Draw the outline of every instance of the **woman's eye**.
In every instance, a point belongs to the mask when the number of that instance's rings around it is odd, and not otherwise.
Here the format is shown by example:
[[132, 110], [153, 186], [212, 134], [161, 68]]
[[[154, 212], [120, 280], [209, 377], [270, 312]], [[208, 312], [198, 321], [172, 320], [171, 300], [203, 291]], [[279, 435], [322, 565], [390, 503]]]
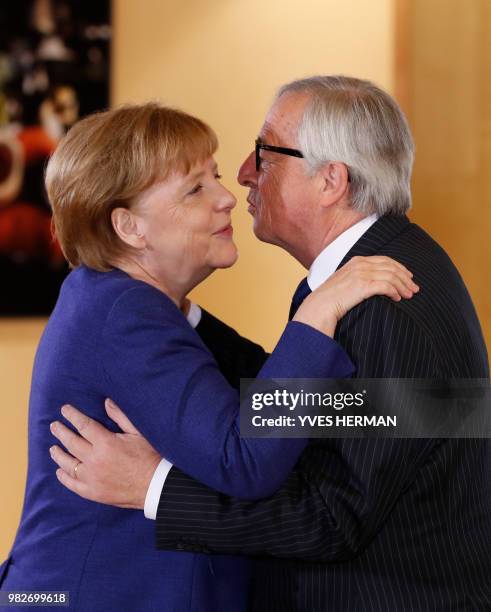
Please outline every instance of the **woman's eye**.
[[[203, 188], [203, 184], [199, 183], [186, 194], [189, 195], [193, 195], [198, 194]], [[222, 175], [218, 173], [217, 172], [214, 176], [216, 180], [220, 180], [222, 179]]]
[[197, 184], [188, 194], [189, 195], [193, 195], [198, 193], [202, 189], [202, 185], [201, 184]]

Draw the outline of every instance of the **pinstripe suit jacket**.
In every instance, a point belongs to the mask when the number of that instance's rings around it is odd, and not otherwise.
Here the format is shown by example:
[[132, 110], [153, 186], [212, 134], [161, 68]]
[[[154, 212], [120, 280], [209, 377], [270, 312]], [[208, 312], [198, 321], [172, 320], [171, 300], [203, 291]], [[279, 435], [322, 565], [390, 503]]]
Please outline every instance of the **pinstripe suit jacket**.
[[[491, 610], [491, 441], [472, 439], [439, 440], [427, 439], [333, 439], [311, 441], [285, 484], [270, 498], [249, 503], [215, 493], [173, 467], [163, 489], [157, 520], [157, 541], [159, 549], [197, 549], [219, 553], [237, 553], [255, 556], [254, 611], [368, 611]], [[486, 350], [476, 313], [461, 277], [444, 251], [424, 231], [405, 217], [386, 217], [379, 219], [352, 248], [342, 263], [356, 255], [384, 254], [395, 258], [411, 269], [422, 291], [411, 300], [397, 303], [376, 296], [356, 307], [340, 322], [336, 335], [357, 365], [358, 377], [487, 378], [489, 374]], [[254, 374], [266, 354], [208, 315], [199, 330], [233, 383], [241, 376]]]

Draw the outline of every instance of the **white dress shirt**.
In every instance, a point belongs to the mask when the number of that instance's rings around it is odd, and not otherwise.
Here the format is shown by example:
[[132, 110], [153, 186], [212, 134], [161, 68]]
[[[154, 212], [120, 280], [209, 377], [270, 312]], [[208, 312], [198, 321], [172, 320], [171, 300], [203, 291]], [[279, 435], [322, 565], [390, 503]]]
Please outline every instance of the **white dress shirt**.
[[324, 248], [314, 261], [310, 269], [307, 279], [308, 285], [313, 292], [316, 289], [334, 273], [345, 256], [366, 231], [375, 223], [378, 218], [377, 214], [374, 214], [364, 218], [357, 223], [346, 230], [341, 234], [332, 242]]
[[[314, 261], [309, 271], [307, 278], [308, 285], [312, 291], [316, 289], [334, 273], [345, 256], [366, 231], [377, 221], [378, 216], [374, 214], [364, 218], [337, 237], [334, 241], [324, 248]], [[162, 491], [168, 474], [172, 466], [166, 459], [162, 459], [153, 476], [148, 489], [145, 501], [144, 512], [146, 518], [155, 520]], [[193, 327], [197, 326], [201, 318], [201, 308], [192, 302], [187, 319]]]

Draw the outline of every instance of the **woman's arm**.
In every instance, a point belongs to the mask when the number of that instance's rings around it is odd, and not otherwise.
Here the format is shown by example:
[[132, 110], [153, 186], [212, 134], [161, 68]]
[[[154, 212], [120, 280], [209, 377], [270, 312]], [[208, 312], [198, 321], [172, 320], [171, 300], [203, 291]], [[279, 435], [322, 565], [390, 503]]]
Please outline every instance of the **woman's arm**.
[[[162, 294], [152, 287], [142, 285], [128, 291], [115, 303], [107, 320], [101, 343], [101, 366], [107, 381], [106, 394], [122, 407], [136, 427], [162, 455], [183, 471], [218, 491], [242, 498], [257, 498], [269, 495], [281, 485], [296, 462], [306, 443], [303, 439], [272, 439], [266, 440], [241, 438], [239, 431], [239, 393], [227, 383], [212, 356], [178, 309]], [[292, 322], [287, 327], [276, 348], [258, 374], [263, 378], [341, 377], [353, 373], [353, 366], [340, 346], [327, 336], [302, 323]]]

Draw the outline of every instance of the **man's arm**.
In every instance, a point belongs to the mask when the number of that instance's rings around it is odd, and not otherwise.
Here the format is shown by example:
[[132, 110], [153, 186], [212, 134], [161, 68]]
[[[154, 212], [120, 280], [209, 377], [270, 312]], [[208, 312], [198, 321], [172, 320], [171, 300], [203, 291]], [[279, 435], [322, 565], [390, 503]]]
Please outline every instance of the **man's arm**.
[[[192, 550], [203, 549], [219, 553], [237, 553], [329, 561], [347, 558], [357, 554], [376, 533], [387, 518], [401, 493], [411, 482], [437, 442], [430, 440], [339, 440], [311, 442], [296, 467], [280, 490], [267, 499], [246, 502], [214, 492], [174, 468], [170, 472], [162, 492], [157, 517], [157, 544], [160, 549]], [[427, 336], [409, 316], [396, 306], [380, 298], [375, 298], [356, 308], [349, 316], [360, 325], [368, 321], [370, 334], [365, 341], [377, 355], [377, 375], [383, 377], [413, 377], [430, 378], [438, 375], [438, 358]]]
[[[401, 492], [411, 481], [433, 447], [432, 441], [420, 440], [415, 444], [409, 440], [346, 440], [310, 443], [284, 485], [271, 497], [250, 502], [218, 494], [175, 468], [170, 471], [162, 495], [157, 514], [157, 545], [158, 549], [196, 551], [229, 554], [242, 554], [325, 562], [350, 559], [357, 556], [381, 527]], [[351, 464], [346, 461], [347, 456], [354, 457]]]
[[200, 322], [195, 328], [203, 341], [214, 357], [222, 374], [235, 389], [240, 387], [240, 378], [252, 378], [256, 377], [269, 355], [261, 346], [241, 336], [233, 329], [206, 311], [202, 309]]

